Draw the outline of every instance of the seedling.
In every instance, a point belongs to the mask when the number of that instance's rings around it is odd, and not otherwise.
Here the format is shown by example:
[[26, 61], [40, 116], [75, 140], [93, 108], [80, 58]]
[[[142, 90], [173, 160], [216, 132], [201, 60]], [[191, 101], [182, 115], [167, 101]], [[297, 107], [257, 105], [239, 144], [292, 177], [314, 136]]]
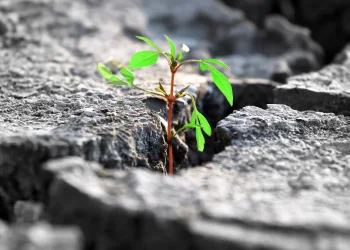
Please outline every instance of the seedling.
[[[176, 72], [184, 65], [192, 63], [198, 63], [202, 71], [209, 71], [214, 82], [232, 107], [233, 101], [233, 97], [232, 88], [226, 76], [213, 66], [218, 66], [229, 69], [227, 65], [217, 59], [191, 60], [184, 60], [184, 55], [190, 50], [184, 43], [178, 54], [176, 54], [176, 47], [173, 42], [169, 37], [165, 36], [168, 42], [170, 49], [170, 53], [164, 52], [152, 41], [146, 37], [138, 36], [136, 37], [148, 44], [155, 50], [149, 51], [141, 51], [134, 54], [131, 59], [128, 68], [122, 68], [120, 71], [122, 78], [113, 74], [107, 67], [100, 63], [98, 65], [98, 70], [103, 77], [108, 80], [108, 83], [115, 85], [125, 85], [164, 99], [167, 101], [168, 108], [167, 133], [169, 175], [173, 175], [173, 160], [172, 139], [179, 133], [189, 129], [194, 129], [196, 137], [198, 151], [203, 151], [205, 142], [203, 132], [210, 137], [212, 132], [210, 125], [207, 120], [198, 110], [196, 106], [195, 99], [192, 95], [186, 92], [190, 86], [189, 85], [174, 94], [175, 76]], [[155, 92], [138, 87], [134, 83], [134, 74], [129, 70], [134, 69], [148, 67], [158, 62], [159, 56], [163, 56], [167, 61], [171, 75], [170, 86], [170, 90], [167, 92], [163, 85], [159, 82], [159, 87], [155, 88]], [[176, 100], [187, 96], [192, 99], [193, 106], [193, 110], [190, 123], [186, 124], [173, 134], [172, 131], [172, 114], [173, 104]]]

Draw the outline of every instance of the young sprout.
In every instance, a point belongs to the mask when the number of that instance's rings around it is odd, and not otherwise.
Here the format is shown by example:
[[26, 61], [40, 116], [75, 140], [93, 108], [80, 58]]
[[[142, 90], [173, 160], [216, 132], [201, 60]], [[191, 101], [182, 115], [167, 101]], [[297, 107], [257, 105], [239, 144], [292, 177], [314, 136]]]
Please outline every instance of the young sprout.
[[[168, 108], [167, 131], [168, 157], [169, 175], [173, 175], [173, 158], [172, 141], [175, 136], [186, 129], [194, 129], [196, 137], [198, 151], [204, 151], [205, 140], [203, 132], [211, 137], [212, 132], [211, 127], [206, 118], [198, 111], [194, 97], [186, 92], [190, 86], [187, 86], [174, 94], [175, 76], [176, 72], [184, 65], [192, 63], [199, 63], [201, 71], [209, 71], [213, 81], [232, 107], [233, 101], [233, 96], [231, 84], [225, 75], [213, 66], [218, 66], [229, 69], [227, 65], [220, 61], [215, 59], [211, 59], [197, 60], [193, 59], [183, 61], [185, 52], [187, 54], [190, 50], [187, 45], [183, 44], [177, 55], [175, 43], [169, 37], [165, 36], [170, 48], [170, 52], [164, 52], [152, 41], [146, 37], [138, 36], [136, 37], [148, 44], [154, 49], [151, 51], [141, 51], [134, 54], [131, 58], [128, 68], [121, 68], [120, 73], [123, 79], [113, 74], [107, 67], [100, 63], [98, 65], [98, 70], [103, 77], [108, 80], [108, 83], [116, 85], [126, 85], [155, 96], [161, 97], [167, 101]], [[129, 70], [151, 66], [158, 61], [160, 55], [167, 60], [171, 74], [170, 85], [170, 90], [166, 91], [163, 85], [159, 82], [159, 87], [155, 88], [156, 92], [144, 89], [139, 87], [134, 84], [134, 74]], [[190, 122], [186, 124], [172, 135], [172, 116], [173, 104], [176, 100], [187, 96], [192, 99], [193, 110]]]

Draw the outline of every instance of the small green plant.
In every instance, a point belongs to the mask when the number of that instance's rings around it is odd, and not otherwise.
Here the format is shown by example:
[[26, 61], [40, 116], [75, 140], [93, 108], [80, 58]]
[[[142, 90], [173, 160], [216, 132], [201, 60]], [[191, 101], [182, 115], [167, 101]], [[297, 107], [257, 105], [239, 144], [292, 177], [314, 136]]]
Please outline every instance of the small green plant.
[[[210, 125], [205, 117], [197, 109], [194, 97], [190, 94], [186, 92], [190, 86], [189, 85], [174, 94], [175, 76], [176, 72], [184, 65], [192, 63], [199, 63], [200, 69], [203, 71], [209, 71], [214, 82], [230, 104], [232, 107], [233, 101], [233, 96], [231, 84], [225, 75], [213, 66], [218, 66], [229, 69], [227, 65], [220, 61], [215, 59], [193, 60], [184, 60], [184, 54], [190, 51], [189, 49], [184, 43], [178, 54], [176, 54], [176, 47], [174, 43], [169, 37], [165, 36], [168, 42], [170, 49], [170, 53], [164, 52], [152, 41], [145, 37], [137, 36], [137, 38], [149, 44], [155, 50], [151, 51], [141, 51], [134, 54], [131, 59], [128, 68], [121, 68], [120, 73], [123, 79], [113, 74], [107, 67], [100, 63], [98, 65], [98, 70], [103, 77], [108, 80], [108, 83], [116, 85], [125, 85], [145, 92], [152, 95], [160, 97], [166, 100], [168, 105], [167, 134], [169, 175], [173, 175], [173, 162], [172, 139], [179, 133], [187, 129], [195, 129], [195, 132], [198, 150], [203, 152], [205, 141], [203, 132], [209, 136], [211, 135], [212, 131]], [[163, 56], [168, 62], [171, 75], [170, 86], [169, 92], [166, 91], [163, 85], [159, 82], [159, 87], [154, 89], [156, 92], [144, 89], [139, 87], [134, 84], [134, 74], [129, 70], [150, 66], [156, 63], [160, 55]], [[190, 122], [181, 128], [173, 134], [172, 131], [172, 115], [173, 103], [178, 99], [186, 96], [191, 98], [194, 107]]]

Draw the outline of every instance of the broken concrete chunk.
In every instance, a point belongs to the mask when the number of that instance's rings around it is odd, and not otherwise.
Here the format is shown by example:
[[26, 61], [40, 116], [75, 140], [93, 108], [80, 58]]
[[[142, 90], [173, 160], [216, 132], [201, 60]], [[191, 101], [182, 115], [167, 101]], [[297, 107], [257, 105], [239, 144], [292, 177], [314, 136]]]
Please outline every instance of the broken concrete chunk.
[[[86, 237], [86, 243], [105, 249], [119, 247], [131, 248], [134, 244], [158, 248], [183, 249], [190, 246], [194, 249], [226, 249], [239, 246], [242, 250], [260, 246], [282, 250], [299, 249], [314, 250], [314, 243], [328, 249], [347, 250], [350, 226], [347, 194], [348, 190], [349, 138], [350, 119], [332, 114], [313, 112], [300, 112], [283, 105], [269, 105], [267, 110], [254, 107], [247, 107], [235, 112], [218, 125], [217, 131], [219, 139], [225, 138], [228, 146], [210, 162], [199, 168], [194, 168], [181, 171], [179, 176], [169, 177], [135, 169], [124, 172], [114, 171], [101, 174], [98, 168], [80, 159], [53, 160], [43, 168], [51, 172], [51, 177], [47, 184], [47, 196], [46, 203], [50, 220], [55, 223], [72, 223], [80, 226]], [[100, 222], [99, 227], [94, 226], [96, 221]], [[272, 239], [276, 237], [284, 240], [278, 241]], [[122, 231], [122, 237], [115, 238]], [[246, 240], [242, 239], [242, 235], [246, 235]]]
[[236, 111], [218, 123], [216, 130], [218, 138], [225, 145], [249, 143], [262, 143], [269, 140], [272, 141], [281, 138], [292, 139], [297, 138], [299, 139], [328, 140], [329, 144], [333, 140], [344, 138], [350, 138], [347, 132], [349, 128], [350, 119], [342, 116], [337, 116], [331, 113], [324, 113], [312, 111], [307, 111], [301, 112], [294, 110], [287, 106], [283, 105], [270, 104], [266, 110], [251, 106], [243, 108], [242, 110]]
[[319, 71], [289, 78], [286, 85], [280, 86], [274, 90], [274, 103], [287, 105], [298, 110], [313, 110], [325, 112], [329, 112], [350, 116], [350, 71], [347, 66], [334, 64], [326, 67]]

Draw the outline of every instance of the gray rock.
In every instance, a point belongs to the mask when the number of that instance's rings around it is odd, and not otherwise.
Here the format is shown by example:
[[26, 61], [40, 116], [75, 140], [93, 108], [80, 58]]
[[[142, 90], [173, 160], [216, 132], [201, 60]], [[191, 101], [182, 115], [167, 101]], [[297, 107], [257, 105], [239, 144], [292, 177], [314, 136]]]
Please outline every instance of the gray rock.
[[[264, 20], [268, 15], [272, 13], [275, 1], [276, 0], [237, 0], [233, 1], [227, 0], [223, 0], [224, 3], [236, 9], [241, 9], [245, 14], [249, 20], [253, 21], [256, 25], [262, 24]], [[283, 2], [284, 0], [282, 1], [277, 1], [279, 2]]]
[[[126, 87], [116, 87], [108, 85], [96, 71], [96, 63], [106, 61], [111, 54], [110, 63], [115, 63], [114, 71], [120, 70], [120, 65], [126, 65], [129, 59], [136, 51], [150, 49], [147, 44], [140, 44], [135, 38], [131, 41], [125, 29], [130, 26], [130, 20], [123, 20], [127, 13], [143, 13], [135, 1], [110, 1], [91, 7], [87, 1], [78, 1], [73, 9], [71, 2], [65, 0], [55, 4], [49, 1], [34, 0], [27, 2], [0, 1], [0, 9], [6, 13], [6, 17], [15, 16], [22, 22], [16, 23], [16, 32], [0, 37], [0, 76], [1, 80], [0, 97], [0, 156], [0, 217], [10, 221], [14, 220], [12, 208], [17, 200], [40, 200], [43, 193], [38, 183], [38, 174], [41, 164], [50, 159], [76, 155], [102, 164], [104, 168], [115, 168], [124, 169], [132, 167], [148, 168], [165, 173], [167, 149], [164, 121], [167, 109], [165, 102]], [[139, 86], [151, 90], [158, 86], [158, 81], [164, 78], [164, 86], [169, 87], [168, 65], [162, 60], [157, 66], [136, 73], [135, 83]], [[197, 74], [195, 70], [190, 69], [178, 73], [176, 79], [176, 92], [191, 83], [193, 95], [199, 92], [199, 86], [207, 82], [209, 78]], [[175, 170], [189, 166], [187, 156], [188, 148], [183, 141], [185, 139], [183, 135], [174, 139]], [[174, 109], [174, 126], [177, 130], [188, 120], [191, 108], [191, 101], [186, 99], [176, 103]], [[142, 27], [132, 27], [141, 31]], [[80, 8], [86, 11], [75, 11]]]
[[312, 40], [309, 33], [306, 29], [293, 25], [282, 17], [270, 16], [264, 21], [264, 27], [260, 28], [249, 22], [239, 10], [225, 8], [219, 1], [209, 0], [196, 2], [180, 1], [164, 1], [160, 5], [158, 1], [150, 0], [144, 2], [145, 12], [149, 19], [149, 29], [152, 35], [156, 39], [162, 38], [162, 34], [167, 34], [177, 42], [185, 43], [190, 46], [191, 50], [188, 56], [195, 57], [203, 55], [207, 58], [209, 50], [216, 55], [223, 55], [232, 54], [221, 58], [232, 67], [232, 72], [238, 76], [255, 77], [277, 80], [284, 83], [288, 76], [318, 69], [321, 65], [323, 53], [321, 48]]
[[[1, 104], [4, 109], [2, 115], [2, 133], [0, 145], [0, 151], [3, 156], [0, 161], [1, 170], [1, 177], [5, 179], [2, 183], [5, 192], [9, 194], [11, 199], [37, 199], [40, 191], [37, 185], [37, 175], [38, 165], [47, 159], [56, 158], [72, 155], [78, 155], [90, 160], [101, 162], [107, 168], [117, 168], [140, 167], [153, 168], [164, 172], [165, 164], [166, 145], [163, 133], [163, 129], [160, 121], [156, 114], [146, 110], [142, 103], [129, 100], [102, 100], [94, 94], [83, 97], [73, 94], [63, 101], [59, 99], [55, 100], [46, 96], [29, 98], [19, 100], [5, 101]], [[75, 112], [76, 108], [75, 103], [80, 100], [87, 100], [83, 106], [94, 104], [95, 108], [99, 111], [97, 116], [92, 117], [83, 113]], [[14, 107], [18, 108], [10, 113], [5, 111]], [[51, 113], [52, 106], [60, 112]], [[16, 156], [20, 153], [21, 157]]]
[[[269, 79], [276, 78], [275, 75], [278, 74], [283, 74], [283, 78], [279, 79], [281, 83], [284, 83], [288, 77], [292, 75], [290, 67], [286, 63], [282, 58], [273, 58], [265, 56], [260, 54], [246, 55], [241, 55], [237, 54], [233, 55], [220, 57], [220, 59], [228, 65], [232, 70], [233, 74], [240, 78], [258, 78]], [[283, 67], [285, 65], [288, 67]]]
[[6, 235], [8, 228], [8, 226], [2, 221], [0, 221], [0, 238], [2, 238]]
[[348, 59], [349, 47], [346, 47], [343, 52], [338, 55], [334, 63], [334, 64], [328, 66], [319, 71], [289, 78], [286, 85], [280, 86], [274, 90], [274, 103], [285, 104], [297, 110], [313, 110], [325, 112], [332, 112], [337, 114], [350, 115], [350, 86], [349, 82], [350, 78], [349, 61]]
[[339, 0], [335, 1], [329, 0], [322, 1], [322, 3], [315, 5], [312, 1], [296, 0], [237, 0], [233, 1], [227, 0], [222, 0], [228, 5], [232, 7], [243, 11], [246, 15], [248, 19], [253, 21], [257, 25], [261, 25], [266, 17], [272, 14], [279, 14], [285, 17], [290, 21], [300, 26], [306, 27], [311, 31], [313, 39], [322, 46], [325, 52], [325, 57], [327, 62], [331, 61], [336, 54], [350, 41], [350, 32], [348, 24], [349, 20], [350, 2], [346, 0]]
[[11, 199], [8, 193], [2, 188], [0, 188], [0, 215], [3, 220], [7, 220], [8, 221], [13, 219], [13, 215], [11, 211]]
[[[97, 76], [95, 68], [97, 62], [107, 60], [108, 56], [117, 57], [109, 61], [117, 62], [116, 72], [120, 65], [127, 65], [129, 59], [136, 51], [149, 48], [148, 44], [142, 44], [128, 37], [134, 33], [147, 34], [145, 27], [146, 15], [137, 1], [106, 1], [97, 5], [87, 1], [78, 1], [73, 9], [71, 1], [63, 1], [54, 5], [48, 1], [35, 0], [27, 3], [6, 1], [0, 2], [0, 9], [17, 16], [23, 22], [17, 23], [17, 38], [8, 39], [0, 53], [2, 60], [0, 68], [2, 83], [0, 105], [3, 109], [3, 120], [2, 127], [4, 132], [2, 148], [2, 153], [9, 152], [8, 157], [0, 163], [0, 167], [6, 166], [7, 171], [2, 177], [7, 178], [9, 174], [15, 173], [14, 180], [8, 180], [4, 186], [5, 192], [10, 198], [11, 204], [20, 199], [37, 199], [42, 195], [35, 182], [37, 165], [49, 159], [63, 157], [69, 155], [78, 155], [90, 160], [100, 162], [107, 168], [147, 167], [164, 172], [166, 165], [166, 144], [164, 138], [163, 121], [161, 117], [165, 118], [166, 108], [163, 102], [126, 88], [114, 88], [105, 86], [102, 78]], [[159, 65], [136, 74], [136, 83], [148, 89], [157, 88], [159, 78], [165, 79], [164, 86], [169, 87], [168, 68], [163, 62]], [[196, 72], [190, 69], [187, 73], [178, 73], [176, 91], [189, 84], [193, 85], [194, 95], [201, 84], [207, 82], [207, 78], [191, 74]], [[174, 108], [174, 125], [177, 130], [188, 120], [191, 107], [190, 99], [176, 104]], [[215, 7], [219, 12], [214, 15], [214, 25], [224, 22], [229, 26], [231, 21], [242, 17], [239, 13], [231, 17], [232, 11], [227, 11], [214, 0], [209, 5]], [[177, 137], [174, 143], [176, 169], [188, 166], [187, 157], [187, 146]], [[12, 156], [18, 152], [29, 157], [25, 161], [21, 159], [13, 161]], [[210, 19], [213, 14], [202, 6], [198, 5], [198, 13], [205, 10]], [[17, 45], [13, 40], [23, 38], [19, 54]], [[142, 24], [134, 25], [136, 16]], [[79, 8], [85, 10], [77, 12]], [[31, 178], [26, 179], [29, 173]]]
[[333, 62], [334, 64], [338, 64], [347, 66], [350, 65], [350, 44], [349, 44], [339, 53], [338, 53]]
[[[217, 151], [225, 150], [202, 168], [188, 169], [172, 179], [162, 175], [166, 167], [166, 150], [164, 122], [166, 111], [163, 101], [124, 87], [107, 86], [96, 71], [96, 62], [107, 61], [114, 66], [113, 71], [118, 72], [121, 65], [127, 65], [130, 57], [135, 51], [150, 49], [148, 45], [130, 40], [131, 35], [166, 31], [177, 42], [184, 42], [190, 46], [203, 38], [204, 42], [197, 45], [196, 54], [206, 54], [213, 36], [223, 40], [229, 27], [245, 22], [242, 12], [226, 10], [218, 1], [144, 1], [118, 1], [64, 0], [55, 2], [44, 0], [20, 1], [0, 0], [0, 11], [6, 13], [6, 19], [14, 20], [15, 28], [0, 38], [0, 215], [10, 221], [21, 218], [27, 221], [36, 221], [36, 212], [18, 203], [13, 212], [12, 207], [19, 200], [43, 201], [49, 221], [56, 224], [77, 225], [83, 230], [87, 249], [217, 249], [240, 247], [244, 249], [261, 248], [272, 249], [312, 249], [319, 245], [326, 249], [347, 249], [350, 229], [348, 219], [347, 194], [349, 170], [348, 141], [349, 122], [347, 118], [317, 113], [301, 113], [277, 106], [266, 111], [256, 108], [245, 109], [237, 129], [237, 120], [220, 124], [217, 130]], [[270, 18], [265, 27], [271, 34], [265, 41], [269, 45], [266, 57], [284, 55], [291, 60], [276, 63], [271, 75], [284, 77], [290, 74], [288, 67], [295, 73], [299, 62], [309, 66], [318, 61], [319, 54], [306, 31], [295, 27], [278, 18]], [[30, 248], [42, 249], [58, 248], [69, 249], [79, 243], [76, 231], [58, 231], [54, 227], [38, 225], [28, 229], [18, 229], [18, 233], [8, 233], [14, 237], [12, 249]], [[162, 61], [157, 66], [138, 72], [135, 81], [140, 86], [153, 90], [163, 78], [165, 87], [169, 87], [168, 65]], [[198, 76], [195, 68], [188, 68], [177, 75], [177, 90], [189, 84], [193, 85], [191, 92], [204, 97], [209, 90], [207, 76]], [[265, 106], [276, 83], [258, 81], [256, 89], [262, 88], [264, 98], [260, 99], [243, 94], [239, 98], [242, 106], [250, 103]], [[179, 128], [189, 117], [190, 101], [185, 99], [175, 105], [174, 112], [174, 127]], [[176, 169], [188, 167], [187, 147], [181, 137], [175, 140]], [[253, 29], [239, 44], [240, 48], [252, 41], [257, 31]], [[273, 33], [286, 39], [285, 44], [275, 43]], [[250, 27], [242, 26], [235, 34], [243, 34]], [[198, 107], [204, 105], [203, 99], [199, 99]], [[4, 236], [5, 246], [11, 237]], [[147, 10], [142, 11], [142, 6], [149, 3]], [[184, 15], [174, 17], [171, 13], [180, 13]], [[152, 19], [152, 9], [158, 10]], [[239, 241], [245, 234], [247, 241]], [[181, 38], [192, 33], [187, 40]], [[210, 224], [217, 227], [209, 231]], [[81, 158], [66, 158], [74, 155]], [[151, 173], [146, 169], [160, 172]], [[224, 150], [223, 145], [231, 145]], [[275, 241], [280, 236], [283, 241]]]
[[319, 69], [322, 64], [322, 49], [311, 39], [309, 30], [294, 25], [288, 22], [285, 18], [278, 16], [268, 16], [265, 21], [263, 29], [259, 29], [251, 22], [247, 21], [233, 27], [227, 32], [227, 36], [222, 39], [216, 46], [216, 53], [221, 53], [225, 50], [233, 54], [221, 58], [232, 68], [232, 72], [238, 76], [243, 77], [255, 77], [278, 80], [284, 84], [288, 76], [308, 72]]
[[[233, 106], [230, 106], [227, 100], [217, 88], [211, 83], [207, 86], [203, 85], [203, 88], [208, 89], [197, 96], [200, 101], [197, 105], [198, 108], [207, 118], [212, 127], [215, 127], [218, 121], [229, 115], [234, 110], [238, 110], [246, 106], [255, 106], [266, 109], [268, 104], [273, 102], [273, 90], [279, 85], [278, 83], [263, 79], [254, 79], [246, 78], [244, 79], [230, 79], [230, 80], [234, 95], [234, 99]], [[206, 142], [207, 146], [205, 147], [204, 152], [198, 152], [194, 131], [190, 130], [186, 132], [186, 140], [189, 147], [189, 162], [193, 165], [198, 165], [211, 160], [214, 154], [219, 152], [218, 148], [222, 148], [215, 140], [215, 136], [210, 137], [206, 137]]]
[[237, 144], [242, 145], [248, 145], [278, 140], [280, 138], [292, 139], [297, 138], [307, 140], [314, 140], [316, 146], [316, 141], [323, 140], [335, 141], [339, 139], [347, 140], [348, 136], [347, 134], [349, 118], [342, 116], [337, 116], [331, 113], [324, 113], [312, 111], [305, 111], [301, 112], [294, 110], [287, 106], [272, 104], [267, 106], [269, 109], [265, 110], [255, 107], [246, 107], [239, 111], [236, 111], [225, 119], [219, 122], [216, 131], [219, 140], [225, 145]]
[[[350, 4], [348, 0], [339, 0], [334, 2], [329, 0], [325, 1], [318, 5], [315, 5], [307, 1], [298, 0], [297, 2], [298, 10], [296, 10], [300, 20], [296, 20], [302, 25], [309, 27], [312, 31], [314, 39], [325, 49], [328, 61], [332, 59], [334, 55], [340, 51], [344, 45], [348, 43], [350, 39], [350, 32], [348, 27]], [[328, 38], [332, 37], [332, 39]]]
[[83, 249], [81, 232], [77, 228], [69, 227], [54, 227], [46, 223], [42, 223], [29, 226], [14, 226], [10, 228], [4, 230], [4, 232], [0, 234], [0, 248], [4, 250], [26, 250], [30, 249], [43, 250], [79, 250]]
[[245, 20], [242, 12], [238, 10], [232, 10], [227, 8], [218, 0], [195, 0], [191, 1], [181, 0], [175, 2], [170, 0], [165, 0], [160, 3], [158, 0], [144, 0], [143, 5], [145, 12], [149, 18], [149, 30], [155, 36], [161, 38], [163, 34], [169, 34], [170, 37], [174, 37], [174, 40], [188, 45], [191, 47], [204, 47], [209, 45], [213, 38], [219, 39], [224, 36], [229, 28]]
[[1, 14], [1, 11], [0, 13], [0, 36], [1, 36], [7, 33], [9, 28], [8, 27], [7, 23], [5, 19]]
[[[240, 11], [224, 9], [217, 1], [210, 0], [202, 1], [198, 4], [184, 1], [174, 3], [170, 1], [164, 5], [155, 0], [145, 1], [146, 12], [149, 16], [150, 30], [155, 39], [163, 38], [158, 34], [168, 34], [177, 42], [185, 43], [190, 46], [191, 50], [188, 56], [208, 55], [208, 49], [214, 55], [226, 55], [221, 58], [231, 67], [234, 74], [241, 77], [254, 77], [277, 80], [284, 84], [288, 76], [319, 69], [322, 64], [323, 51], [311, 38], [308, 30], [291, 24], [284, 17], [270, 16], [265, 20], [263, 28], [259, 28], [245, 18]], [[193, 3], [196, 7], [189, 8]], [[182, 15], [177, 15], [178, 11]]]
[[43, 205], [39, 203], [36, 203], [28, 201], [17, 201], [14, 206], [14, 210], [15, 222], [18, 223], [28, 224], [32, 224], [39, 221], [43, 216]]
[[[104, 245], [102, 238], [108, 242], [110, 247], [123, 246], [127, 249], [134, 245], [136, 229], [138, 243], [157, 248], [171, 247], [182, 249], [191, 246], [195, 249], [228, 249], [233, 248], [250, 249], [262, 246], [267, 249], [314, 249], [315, 243], [321, 249], [347, 249], [350, 232], [350, 221], [347, 196], [348, 192], [349, 136], [350, 120], [346, 117], [310, 111], [299, 112], [282, 105], [269, 105], [267, 110], [254, 107], [247, 107], [235, 112], [219, 123], [216, 130], [217, 137], [223, 145], [227, 145], [224, 151], [214, 157], [213, 161], [200, 168], [183, 170], [178, 177], [170, 178], [137, 170], [119, 172], [99, 173], [98, 167], [75, 158], [62, 161], [53, 161], [45, 165], [46, 175], [48, 196], [47, 200], [48, 212], [53, 223], [74, 223], [80, 226], [89, 240], [89, 244]], [[101, 227], [101, 231], [93, 231], [95, 223], [73, 216], [77, 214], [89, 214], [97, 221], [105, 221], [103, 217], [111, 218], [110, 214], [100, 211], [115, 211], [114, 219], [123, 218], [122, 226], [112, 222], [115, 232], [103, 238], [99, 235], [105, 235], [103, 230], [107, 225]], [[125, 237], [112, 243], [111, 238], [123, 228]], [[68, 205], [61, 204], [67, 199], [71, 201]], [[157, 241], [164, 237], [168, 241]], [[85, 182], [92, 184], [86, 188]], [[64, 205], [65, 211], [59, 208]]]
[[[102, 173], [97, 165], [75, 158], [49, 162], [45, 166], [42, 180], [46, 180], [47, 197], [46, 202], [50, 219], [53, 223], [71, 223], [79, 225], [84, 232], [88, 245], [93, 245], [99, 249], [121, 248], [128, 249], [137, 248], [142, 245], [144, 249], [185, 249], [191, 247], [191, 249], [252, 249], [257, 248], [285, 250], [310, 249], [338, 250], [347, 249], [349, 243], [350, 227], [350, 211], [348, 207], [348, 195], [349, 134], [350, 120], [346, 117], [316, 112], [299, 112], [282, 105], [269, 105], [267, 110], [254, 107], [247, 107], [235, 112], [219, 123], [216, 130], [218, 138], [223, 145], [229, 145], [209, 163], [201, 167], [181, 171], [179, 175], [172, 178], [132, 168], [126, 172], [112, 171]], [[114, 238], [122, 232], [122, 237]], [[97, 229], [96, 221], [100, 222]]]
[[[292, 230], [287, 233], [280, 228], [267, 228], [263, 230], [259, 230], [259, 226], [253, 227], [242, 225], [228, 225], [225, 223], [218, 223], [211, 221], [196, 221], [190, 225], [194, 235], [194, 249], [222, 249], [226, 250], [233, 249], [240, 249], [244, 250], [253, 249], [270, 249], [287, 250], [310, 249], [338, 249], [336, 250], [345, 249], [349, 243], [347, 234], [340, 233], [340, 236], [334, 237], [332, 233], [324, 232], [323, 231], [315, 234], [312, 234], [315, 239], [316, 243], [303, 233], [297, 230]], [[315, 248], [315, 243], [318, 246]]]
[[241, 79], [235, 79], [231, 78], [230, 81], [233, 91], [234, 95], [234, 99], [233, 106], [230, 106], [226, 99], [213, 83], [209, 83], [208, 90], [204, 96], [199, 96], [201, 103], [197, 106], [202, 112], [208, 116], [209, 122], [214, 125], [224, 117], [228, 116], [234, 110], [238, 110], [246, 106], [254, 106], [266, 109], [268, 104], [273, 103], [273, 91], [279, 84], [275, 82], [264, 79], [245, 78]]

